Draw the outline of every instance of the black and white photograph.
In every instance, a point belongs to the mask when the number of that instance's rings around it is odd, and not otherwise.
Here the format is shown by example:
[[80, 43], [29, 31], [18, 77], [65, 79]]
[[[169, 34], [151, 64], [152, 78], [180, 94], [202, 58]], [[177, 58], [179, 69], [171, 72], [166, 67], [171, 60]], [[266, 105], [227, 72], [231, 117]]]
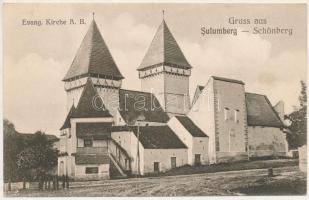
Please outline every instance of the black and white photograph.
[[241, 196], [294, 196], [307, 198], [307, 3], [279, 3], [257, 3], [161, 2], [147, 1], [141, 2], [59, 2], [29, 3], [6, 2], [2, 3], [2, 46], [3, 144], [3, 197], [188, 197]]

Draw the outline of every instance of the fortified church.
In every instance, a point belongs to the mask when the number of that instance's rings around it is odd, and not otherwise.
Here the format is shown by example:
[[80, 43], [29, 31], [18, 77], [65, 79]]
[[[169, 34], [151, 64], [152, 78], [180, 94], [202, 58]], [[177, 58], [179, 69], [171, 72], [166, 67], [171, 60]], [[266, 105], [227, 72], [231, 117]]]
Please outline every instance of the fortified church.
[[64, 174], [76, 179], [106, 179], [119, 176], [144, 175], [163, 172], [170, 169], [186, 165], [206, 165], [224, 162], [230, 162], [258, 157], [273, 156], [285, 156], [287, 149], [287, 145], [283, 122], [284, 110], [284, 105], [282, 101], [273, 106], [265, 95], [246, 92], [244, 81], [214, 76], [210, 77], [205, 85], [196, 87], [194, 97], [190, 101], [189, 88], [189, 81], [193, 68], [185, 57], [177, 42], [163, 19], [141, 63], [136, 69], [141, 83], [141, 91], [126, 90], [122, 88], [122, 81], [125, 77], [121, 73], [114, 60], [94, 20], [92, 22], [84, 38], [68, 71], [63, 80], [67, 97], [67, 116], [61, 129], [60, 144], [60, 151], [58, 159], [58, 175]]

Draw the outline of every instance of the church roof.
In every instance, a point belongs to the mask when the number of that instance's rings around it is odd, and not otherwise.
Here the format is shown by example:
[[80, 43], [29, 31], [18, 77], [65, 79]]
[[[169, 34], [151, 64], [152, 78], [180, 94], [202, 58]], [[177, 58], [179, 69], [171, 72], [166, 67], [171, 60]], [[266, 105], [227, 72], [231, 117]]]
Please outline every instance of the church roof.
[[185, 116], [175, 116], [178, 120], [189, 133], [194, 137], [209, 137], [192, 121], [189, 117]]
[[246, 93], [245, 95], [246, 99], [247, 115], [247, 120], [248, 126], [256, 126], [275, 127], [284, 127], [283, 123], [274, 109], [271, 104], [267, 97], [265, 95], [250, 93]]
[[176, 67], [185, 69], [189, 69], [193, 67], [189, 64], [180, 48], [172, 34], [169, 29], [164, 20], [163, 20], [156, 33], [150, 45], [150, 46], [141, 63], [137, 70], [142, 70], [149, 67], [159, 64], [169, 64]]
[[[61, 130], [72, 127], [71, 126], [70, 121], [71, 118], [91, 118], [108, 117], [112, 117], [112, 116], [107, 109], [106, 110], [102, 100], [99, 96], [90, 78], [88, 78], [78, 103], [77, 107], [75, 109], [74, 104], [73, 104], [68, 114], [64, 123], [60, 129]], [[95, 104], [97, 107], [96, 109], [94, 106]], [[99, 97], [97, 98], [94, 97]]]
[[74, 118], [91, 118], [108, 117], [112, 117], [112, 116], [107, 109], [106, 109], [102, 100], [98, 94], [90, 78], [88, 78], [88, 79], [82, 93], [76, 108], [72, 113], [71, 117]]
[[90, 75], [107, 77], [115, 79], [124, 79], [118, 68], [105, 42], [100, 33], [95, 21], [93, 20], [81, 44], [71, 65], [68, 71], [63, 80], [65, 81], [75, 77], [81, 76], [85, 76]]
[[218, 80], [228, 82], [240, 84], [244, 85], [246, 84], [242, 81], [234, 79], [227, 78], [215, 76], [211, 76], [214, 80]]
[[169, 119], [168, 115], [165, 113], [155, 95], [151, 93], [145, 92], [136, 91], [120, 89], [119, 92], [119, 112], [122, 117], [125, 121], [125, 122], [129, 124], [134, 123], [139, 116], [143, 116], [145, 119], [142, 121], [153, 122], [166, 123]]
[[68, 113], [64, 123], [60, 129], [61, 130], [68, 128], [71, 128], [70, 118], [72, 117], [72, 113], [75, 111], [74, 103], [70, 109], [69, 113]]
[[[171, 149], [188, 148], [168, 126], [143, 126], [145, 127], [140, 127], [140, 129], [139, 140], [145, 149]], [[133, 131], [137, 138], [137, 128], [134, 128]]]

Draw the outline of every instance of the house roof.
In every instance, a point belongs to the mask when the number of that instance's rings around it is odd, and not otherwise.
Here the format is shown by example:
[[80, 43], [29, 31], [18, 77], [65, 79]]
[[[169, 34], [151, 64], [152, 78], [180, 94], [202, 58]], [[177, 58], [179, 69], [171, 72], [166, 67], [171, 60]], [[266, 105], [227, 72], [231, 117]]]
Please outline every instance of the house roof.
[[140, 65], [137, 70], [142, 70], [149, 67], [159, 64], [170, 64], [174, 66], [179, 68], [188, 69], [192, 68], [190, 64], [188, 62], [176, 41], [164, 20], [163, 20], [156, 33]]
[[168, 115], [165, 113], [156, 97], [151, 93], [136, 91], [119, 89], [119, 112], [122, 117], [125, 121], [126, 123], [130, 124], [134, 124], [134, 123], [138, 117], [143, 116], [144, 120], [142, 121], [153, 122], [166, 123], [169, 119]]
[[110, 137], [112, 123], [104, 122], [89, 122], [85, 123], [77, 123], [76, 126], [76, 136], [80, 138], [85, 138], [90, 137], [96, 139], [105, 139]]
[[227, 82], [236, 83], [244, 85], [246, 84], [242, 81], [234, 79], [227, 78], [215, 76], [213, 76], [211, 77], [215, 80], [218, 80]]
[[98, 94], [92, 83], [91, 78], [88, 78], [85, 86], [82, 93], [77, 106], [75, 110], [71, 113], [71, 118], [91, 118], [108, 117], [112, 117], [112, 116], [107, 109], [106, 109], [102, 100]]
[[110, 160], [108, 155], [104, 154], [103, 155], [99, 154], [76, 154], [75, 157], [75, 162], [77, 165], [86, 164], [109, 164]]
[[273, 108], [270, 102], [266, 96], [265, 95], [250, 93], [246, 93], [245, 95], [246, 99], [247, 115], [247, 122], [249, 126], [256, 126], [277, 127], [282, 127], [284, 126], [281, 120], [276, 112]]
[[124, 79], [118, 68], [99, 30], [97, 26], [95, 21], [93, 20], [80, 46], [70, 67], [68, 71], [63, 80], [66, 81], [75, 77], [83, 76], [88, 75], [95, 75], [96, 77], [99, 75], [106, 76], [115, 79]]
[[68, 128], [71, 128], [70, 118], [71, 118], [73, 113], [75, 110], [74, 103], [71, 107], [71, 108], [68, 114], [67, 115], [66, 119], [65, 119], [64, 123], [60, 129], [61, 130]]
[[189, 133], [194, 137], [209, 137], [192, 121], [189, 117], [185, 116], [175, 116], [178, 120]]
[[[172, 149], [187, 148], [186, 146], [177, 136], [168, 126], [147, 126], [143, 127], [140, 127], [140, 129], [139, 140], [145, 149]], [[137, 138], [138, 136], [138, 132], [136, 127], [132, 129]]]
[[192, 102], [191, 106], [192, 105], [194, 105], [202, 92], [202, 91], [205, 87], [206, 86], [197, 85], [194, 95]]

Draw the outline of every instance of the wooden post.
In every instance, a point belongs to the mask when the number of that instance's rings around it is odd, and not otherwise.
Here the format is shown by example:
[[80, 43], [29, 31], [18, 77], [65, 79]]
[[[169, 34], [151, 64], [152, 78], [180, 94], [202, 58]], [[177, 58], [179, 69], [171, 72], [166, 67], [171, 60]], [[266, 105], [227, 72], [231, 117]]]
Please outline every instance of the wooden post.
[[56, 188], [58, 191], [59, 187], [59, 176], [57, 174], [56, 179]]
[[52, 176], [52, 180], [53, 190], [57, 189], [56, 188], [56, 177], [54, 176]]
[[65, 176], [63, 174], [62, 179], [62, 187], [64, 190], [65, 186]]
[[8, 191], [11, 191], [11, 177], [9, 177], [8, 186]]
[[24, 176], [23, 179], [23, 189], [26, 189], [26, 181]]
[[269, 168], [268, 171], [268, 177], [273, 177], [275, 175], [273, 173], [273, 169], [271, 168]]
[[69, 189], [69, 177], [70, 176], [66, 175], [66, 188]]
[[50, 181], [51, 183], [51, 177], [52, 176], [48, 175], [48, 187], [49, 191], [51, 188], [50, 185], [51, 187]]
[[42, 190], [43, 188], [43, 178], [41, 174], [39, 177], [39, 182], [38, 187], [39, 185], [39, 190]]

